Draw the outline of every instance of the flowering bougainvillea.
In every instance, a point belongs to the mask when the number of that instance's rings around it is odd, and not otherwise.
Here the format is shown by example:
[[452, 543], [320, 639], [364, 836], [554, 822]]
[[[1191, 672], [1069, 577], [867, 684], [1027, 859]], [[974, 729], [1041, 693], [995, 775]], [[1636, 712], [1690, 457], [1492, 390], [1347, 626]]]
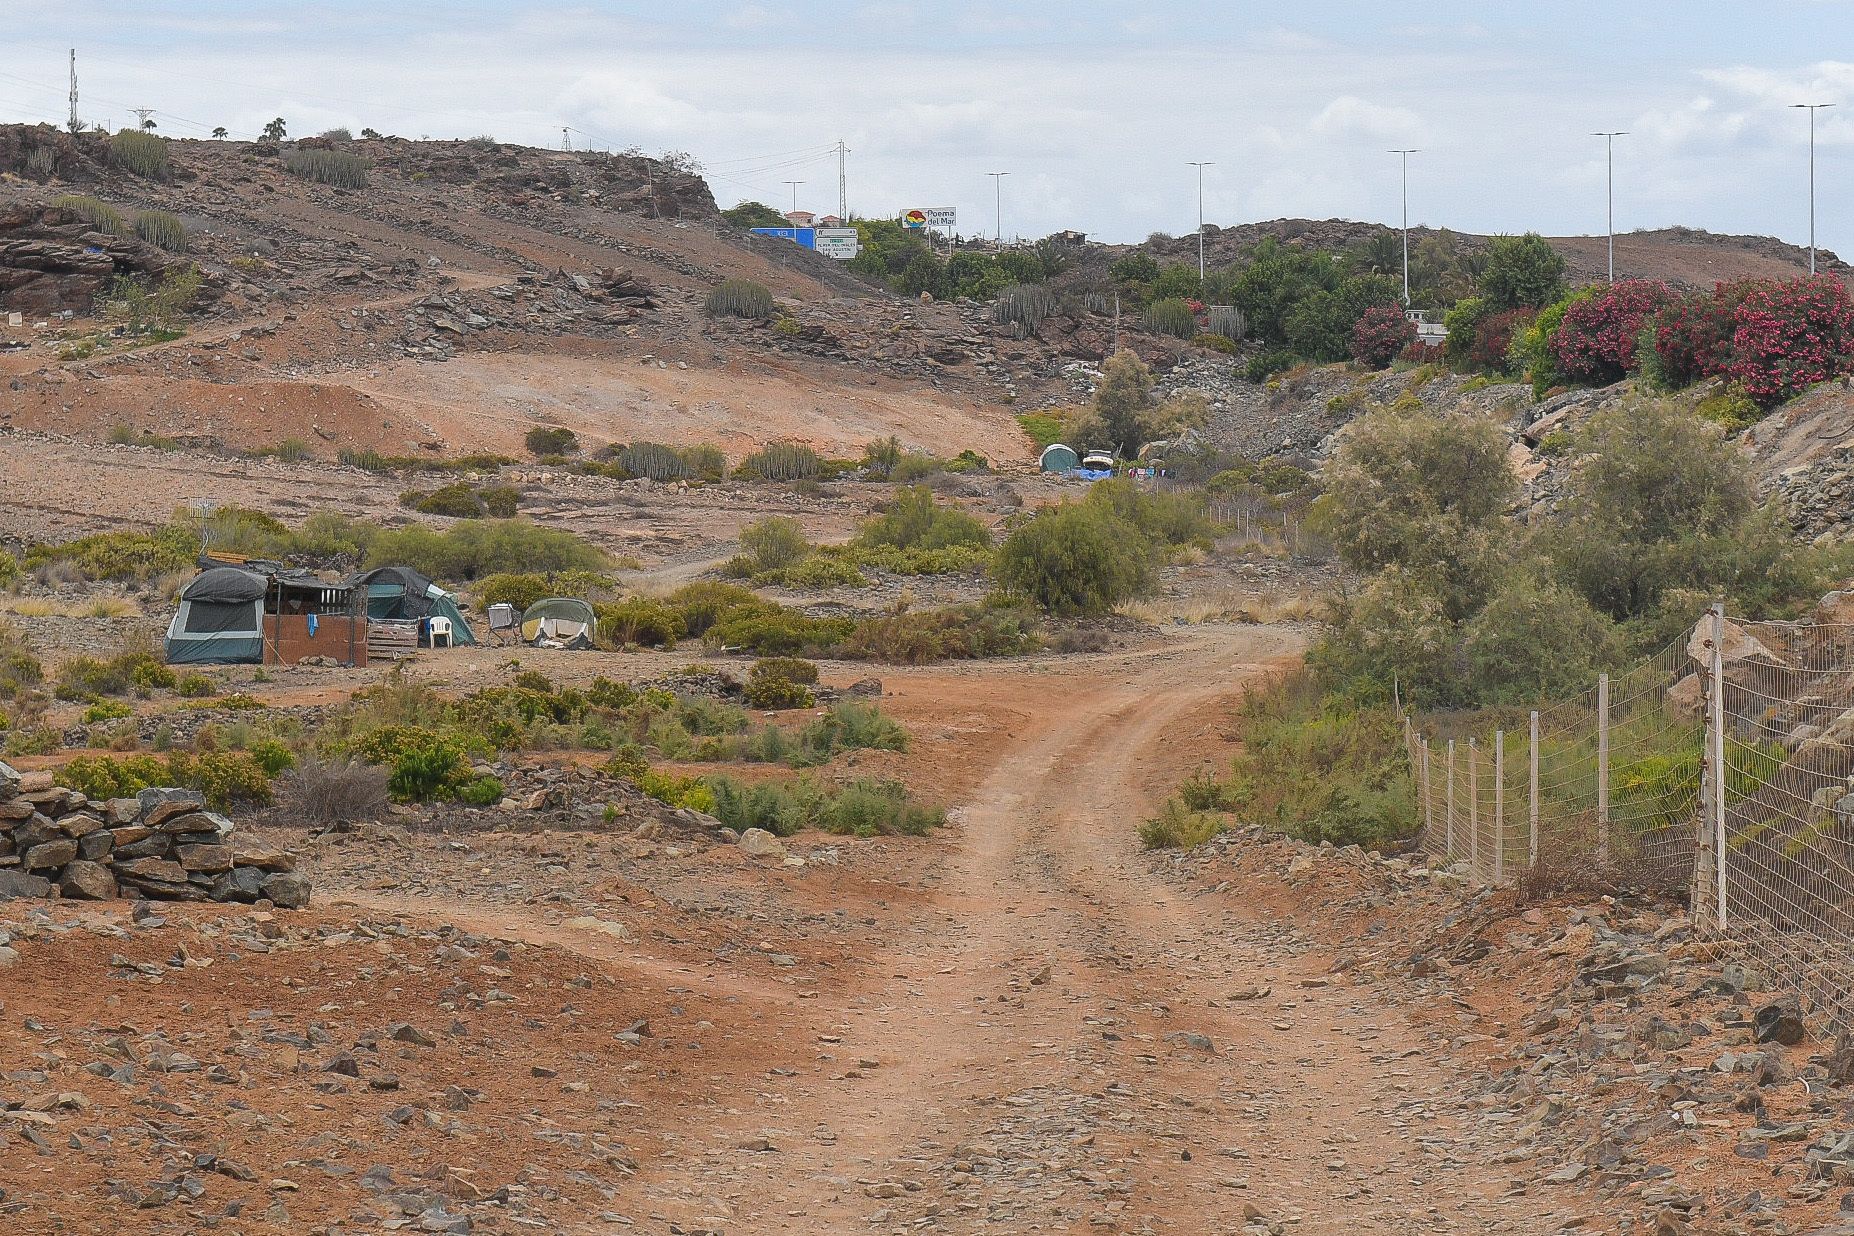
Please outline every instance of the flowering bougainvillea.
[[1730, 376], [1761, 406], [1769, 407], [1796, 394], [1811, 385], [1849, 372], [1854, 350], [1854, 303], [1841, 280], [1830, 277], [1807, 277], [1755, 289], [1746, 294], [1736, 308]]
[[1618, 381], [1635, 367], [1637, 341], [1645, 320], [1673, 298], [1668, 286], [1657, 280], [1622, 280], [1570, 306], [1549, 345], [1558, 370], [1566, 378], [1588, 385], [1605, 385]]
[[1710, 294], [1698, 293], [1671, 301], [1649, 323], [1662, 382], [1675, 390], [1726, 373], [1733, 360], [1738, 307], [1750, 293], [1771, 286], [1765, 281], [1745, 279], [1716, 285]]
[[1354, 359], [1371, 368], [1385, 368], [1403, 351], [1418, 340], [1418, 330], [1401, 309], [1391, 306], [1377, 306], [1366, 310], [1353, 328], [1350, 344], [1351, 355]]

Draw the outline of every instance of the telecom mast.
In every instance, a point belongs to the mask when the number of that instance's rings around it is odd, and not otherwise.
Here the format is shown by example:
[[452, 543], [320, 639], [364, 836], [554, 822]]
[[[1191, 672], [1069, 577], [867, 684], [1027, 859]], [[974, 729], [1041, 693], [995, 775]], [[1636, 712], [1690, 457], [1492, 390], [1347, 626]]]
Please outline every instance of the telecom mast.
[[846, 163], [847, 147], [841, 138], [836, 149], [839, 163], [839, 219], [847, 223], [849, 216], [847, 205], [847, 190]]

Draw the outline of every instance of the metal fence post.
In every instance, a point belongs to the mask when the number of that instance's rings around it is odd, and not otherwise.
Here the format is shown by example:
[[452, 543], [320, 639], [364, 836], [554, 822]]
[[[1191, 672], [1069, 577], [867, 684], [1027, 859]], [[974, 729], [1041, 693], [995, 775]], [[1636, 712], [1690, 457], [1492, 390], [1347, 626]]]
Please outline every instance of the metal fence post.
[[1539, 825], [1540, 809], [1539, 786], [1539, 713], [1535, 710], [1530, 713], [1529, 722], [1528, 839], [1528, 868], [1536, 868], [1539, 860]]
[[1478, 829], [1479, 821], [1477, 740], [1471, 737], [1468, 742], [1467, 759], [1469, 810], [1469, 867], [1479, 876], [1479, 838]]
[[1598, 691], [1598, 752], [1596, 776], [1597, 814], [1597, 850], [1599, 862], [1607, 863], [1610, 852], [1609, 805], [1609, 676], [1605, 673], [1599, 676]]
[[1496, 744], [1494, 761], [1494, 816], [1493, 839], [1494, 848], [1493, 867], [1493, 880], [1497, 886], [1504, 879], [1504, 730], [1496, 730], [1495, 738]]
[[1712, 766], [1712, 801], [1715, 857], [1716, 909], [1716, 926], [1721, 933], [1727, 928], [1726, 843], [1726, 810], [1727, 772], [1725, 764], [1724, 730], [1725, 726], [1723, 669], [1724, 607], [1722, 602], [1714, 605], [1711, 618], [1712, 644], [1710, 667], [1712, 686], [1708, 723], [1710, 731], [1707, 747]]
[[1455, 807], [1455, 756], [1456, 740], [1451, 738], [1448, 742], [1447, 751], [1448, 761], [1446, 773], [1445, 792], [1445, 855], [1452, 862], [1454, 857]]

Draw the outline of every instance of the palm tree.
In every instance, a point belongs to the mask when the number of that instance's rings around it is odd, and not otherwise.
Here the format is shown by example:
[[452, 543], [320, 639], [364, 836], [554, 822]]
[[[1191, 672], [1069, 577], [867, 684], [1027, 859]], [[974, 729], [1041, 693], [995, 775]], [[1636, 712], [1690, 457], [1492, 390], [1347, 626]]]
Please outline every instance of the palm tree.
[[223, 140], [229, 136], [228, 131], [224, 126], [214, 127], [211, 136], [215, 139]]
[[282, 141], [286, 135], [286, 123], [283, 118], [279, 117], [269, 122], [264, 128], [263, 135], [268, 141]]

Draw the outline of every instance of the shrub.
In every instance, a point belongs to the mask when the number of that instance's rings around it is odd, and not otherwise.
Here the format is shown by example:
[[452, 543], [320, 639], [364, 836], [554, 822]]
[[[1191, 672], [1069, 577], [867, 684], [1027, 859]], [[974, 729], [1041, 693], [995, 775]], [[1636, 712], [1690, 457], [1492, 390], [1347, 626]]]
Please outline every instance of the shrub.
[[1454, 365], [1466, 368], [1477, 337], [1479, 324], [1482, 319], [1497, 311], [1491, 303], [1480, 297], [1469, 297], [1459, 301], [1444, 315], [1444, 325], [1447, 333], [1443, 349], [1446, 359]]
[[1736, 308], [1730, 376], [1762, 407], [1771, 407], [1814, 384], [1850, 371], [1850, 359], [1854, 354], [1854, 304], [1844, 283], [1835, 276], [1797, 279], [1747, 292]]
[[188, 247], [188, 237], [184, 226], [178, 216], [164, 211], [141, 211], [136, 214], [134, 221], [134, 230], [142, 240], [169, 252], [184, 253]]
[[744, 458], [736, 470], [737, 477], [775, 481], [791, 481], [816, 478], [822, 470], [823, 460], [811, 447], [797, 443], [772, 443]]
[[858, 625], [847, 618], [814, 618], [797, 611], [768, 605], [763, 609], [736, 608], [728, 611], [708, 628], [704, 639], [710, 644], [764, 656], [782, 656], [815, 653], [835, 647], [850, 637]]
[[112, 136], [109, 145], [109, 159], [112, 164], [147, 179], [166, 180], [170, 174], [168, 142], [157, 135], [138, 130], [125, 129]]
[[774, 302], [770, 290], [762, 284], [744, 279], [727, 279], [710, 291], [706, 299], [706, 311], [713, 316], [731, 316], [753, 320], [766, 320], [774, 315]]
[[480, 581], [478, 594], [484, 607], [494, 604], [509, 604], [519, 613], [543, 598], [559, 595], [547, 576], [533, 573], [513, 573], [488, 576]]
[[872, 475], [885, 479], [892, 476], [904, 453], [899, 439], [891, 434], [887, 438], [873, 440], [865, 445], [863, 467]]
[[1549, 344], [1557, 370], [1568, 379], [1589, 385], [1605, 385], [1621, 380], [1636, 364], [1636, 346], [1646, 320], [1668, 302], [1672, 295], [1666, 284], [1653, 280], [1622, 280], [1570, 305]]
[[745, 554], [759, 571], [778, 571], [792, 566], [811, 553], [813, 548], [804, 535], [802, 527], [796, 519], [783, 516], [769, 516], [744, 527], [740, 535], [740, 543]]
[[530, 429], [523, 440], [527, 450], [535, 456], [563, 456], [577, 453], [581, 447], [576, 435], [572, 430], [563, 427], [538, 425]]
[[665, 601], [680, 618], [687, 638], [703, 638], [718, 621], [728, 618], [768, 614], [778, 610], [779, 606], [738, 585], [708, 581], [699, 581], [683, 586], [670, 594]]
[[1047, 413], [1025, 413], [1016, 418], [1019, 425], [1039, 450], [1062, 441], [1065, 435], [1065, 426], [1061, 417]]
[[1211, 306], [1207, 312], [1205, 329], [1206, 333], [1224, 338], [1234, 343], [1242, 342], [1248, 332], [1247, 319], [1241, 310], [1232, 306]]
[[1226, 830], [1229, 821], [1222, 814], [1188, 808], [1177, 797], [1166, 801], [1158, 815], [1149, 818], [1140, 824], [1138, 832], [1141, 843], [1146, 849], [1192, 849]]
[[474, 781], [463, 743], [446, 733], [415, 725], [385, 725], [362, 736], [351, 745], [355, 756], [387, 770], [387, 787], [391, 797], [399, 801], [418, 802], [455, 797], [458, 790]]
[[1482, 297], [1493, 311], [1524, 309], [1537, 310], [1559, 298], [1563, 294], [1566, 260], [1536, 232], [1521, 236], [1497, 236], [1490, 242], [1479, 283]]
[[1195, 315], [1185, 301], [1179, 298], [1166, 298], [1154, 302], [1146, 311], [1145, 320], [1146, 328], [1156, 334], [1168, 335], [1180, 339], [1190, 339], [1198, 332]]
[[754, 674], [743, 687], [743, 698], [750, 707], [765, 710], [788, 710], [814, 707], [816, 700], [808, 685], [779, 676]]
[[571, 570], [598, 571], [610, 566], [610, 560], [604, 553], [571, 532], [518, 519], [502, 520], [481, 519], [462, 522], [442, 531], [419, 526], [381, 531], [369, 539], [364, 556], [369, 567], [402, 563], [436, 580], [467, 581], [498, 573]]
[[791, 682], [807, 685], [815, 685], [819, 679], [819, 671], [814, 663], [800, 658], [786, 657], [770, 657], [756, 661], [750, 671], [750, 677], [782, 678]]
[[1511, 356], [1513, 340], [1528, 330], [1537, 315], [1533, 309], [1521, 308], [1488, 313], [1475, 323], [1471, 344], [1465, 358], [1466, 365], [1483, 373], [1506, 375], [1513, 371], [1515, 363]]
[[799, 737], [799, 744], [807, 759], [821, 762], [837, 750], [876, 750], [906, 751], [908, 744], [907, 734], [900, 725], [874, 705], [853, 701], [842, 701], [832, 706], [827, 714], [804, 728]]
[[1665, 389], [1677, 390], [1726, 373], [1732, 365], [1738, 306], [1753, 292], [1765, 286], [1761, 281], [1748, 279], [1716, 284], [1710, 293], [1695, 293], [1671, 301], [1652, 317], [1647, 324], [1652, 339], [1656, 384]]
[[1057, 300], [1055, 293], [1043, 285], [1019, 283], [1008, 286], [1000, 293], [991, 310], [993, 321], [1003, 325], [1013, 325], [1033, 334], [1044, 320], [1056, 312]]
[[1264, 382], [1274, 375], [1292, 369], [1298, 362], [1298, 358], [1292, 350], [1281, 348], [1264, 349], [1251, 358], [1245, 367], [1245, 378], [1254, 383]]
[[172, 786], [199, 790], [213, 810], [223, 810], [242, 805], [260, 805], [271, 800], [271, 787], [262, 767], [247, 752], [173, 752], [166, 756], [82, 757], [73, 760], [59, 771], [59, 783], [95, 799], [131, 797], [148, 788]]
[[202, 673], [193, 672], [180, 677], [174, 685], [174, 690], [181, 696], [192, 699], [200, 699], [214, 696], [217, 692], [217, 688], [211, 679]]
[[486, 513], [486, 506], [474, 487], [466, 482], [455, 482], [428, 493], [416, 490], [408, 490], [399, 497], [401, 504], [419, 512], [448, 518], [471, 519], [482, 518]]
[[672, 606], [656, 599], [638, 596], [617, 603], [595, 607], [602, 638], [620, 647], [634, 644], [638, 646], [672, 648], [684, 634], [684, 625], [680, 616]]
[[862, 525], [852, 543], [859, 548], [889, 546], [901, 549], [942, 549], [952, 547], [990, 548], [990, 533], [982, 522], [964, 511], [937, 503], [931, 490], [923, 485], [900, 489], [885, 510]]
[[388, 781], [384, 769], [348, 758], [324, 762], [310, 758], [301, 762], [282, 779], [279, 807], [282, 817], [290, 822], [313, 827], [325, 827], [377, 819], [385, 812], [388, 801]]
[[125, 643], [123, 650], [108, 660], [87, 656], [72, 657], [58, 669], [56, 695], [65, 700], [87, 700], [99, 696], [118, 696], [133, 693], [145, 696], [155, 689], [177, 687], [175, 675], [163, 662], [150, 641], [132, 640]]
[[1123, 520], [1097, 505], [1066, 503], [1036, 516], [1008, 536], [998, 553], [995, 571], [1001, 586], [1050, 612], [1068, 615], [1102, 614], [1123, 602], [1149, 593], [1155, 584], [1153, 552], [1145, 537]]
[[1025, 654], [1041, 646], [1030, 615], [1019, 608], [995, 606], [962, 606], [864, 619], [841, 637], [835, 653], [848, 659], [864, 659], [900, 664], [921, 664], [951, 659], [974, 659]]
[[729, 827], [741, 831], [755, 826], [785, 837], [809, 826], [837, 833], [862, 836], [885, 834], [921, 835], [944, 823], [944, 811], [913, 803], [903, 785], [893, 780], [859, 779], [833, 791], [802, 779], [794, 782], [744, 785], [730, 777], [707, 777], [713, 815]]
[[84, 195], [61, 195], [52, 199], [50, 206], [65, 211], [90, 224], [98, 231], [125, 238], [133, 234], [131, 226], [121, 213], [112, 206], [96, 198]]
[[341, 188], [358, 189], [366, 187], [371, 162], [363, 156], [349, 152], [317, 149], [300, 149], [291, 151], [284, 156], [284, 165], [290, 173], [301, 178]]
[[660, 483], [688, 479], [696, 473], [682, 453], [673, 447], [649, 442], [639, 442], [626, 447], [619, 454], [619, 463], [624, 472]]
[[1463, 629], [1463, 646], [1468, 662], [1468, 698], [1485, 703], [1523, 703], [1575, 693], [1595, 681], [1599, 667], [1605, 664], [1614, 633], [1609, 623], [1575, 592], [1556, 583], [1518, 574], [1507, 582]]
[[1353, 329], [1351, 340], [1351, 354], [1354, 360], [1374, 369], [1386, 368], [1403, 350], [1418, 339], [1417, 327], [1399, 308], [1392, 306], [1377, 306], [1365, 311]]

